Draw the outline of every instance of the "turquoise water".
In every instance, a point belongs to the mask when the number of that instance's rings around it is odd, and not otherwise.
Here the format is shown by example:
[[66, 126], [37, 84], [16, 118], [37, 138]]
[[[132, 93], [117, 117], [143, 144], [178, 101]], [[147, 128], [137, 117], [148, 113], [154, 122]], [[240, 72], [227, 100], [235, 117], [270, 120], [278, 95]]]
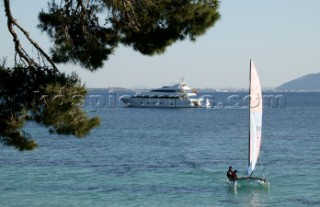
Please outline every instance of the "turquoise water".
[[[86, 107], [90, 114], [101, 116], [102, 126], [96, 129], [87, 137], [83, 139], [48, 134], [45, 129], [31, 123], [25, 128], [31, 135], [38, 138], [39, 148], [31, 152], [18, 152], [11, 148], [0, 146], [0, 207], [37, 206], [163, 206], [165, 207], [202, 206], [320, 206], [320, 177], [318, 176], [320, 168], [320, 93], [285, 93], [286, 107], [266, 107], [264, 111], [263, 124], [261, 161], [264, 174], [270, 182], [269, 188], [250, 183], [235, 188], [229, 187], [224, 174], [230, 164], [237, 170], [239, 175], [244, 174], [247, 162], [248, 110], [243, 108], [183, 109], [146, 109], [124, 108], [119, 104], [115, 109], [107, 106], [99, 108], [94, 112]], [[226, 100], [227, 93], [210, 94], [217, 100]], [[261, 167], [258, 163], [256, 175], [261, 175]]]

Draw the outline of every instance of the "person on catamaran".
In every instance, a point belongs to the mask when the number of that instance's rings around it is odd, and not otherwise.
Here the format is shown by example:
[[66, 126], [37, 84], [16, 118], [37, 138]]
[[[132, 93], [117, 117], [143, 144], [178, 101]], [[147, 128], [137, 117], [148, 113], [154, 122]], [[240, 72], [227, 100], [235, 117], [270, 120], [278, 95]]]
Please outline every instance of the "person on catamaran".
[[236, 175], [237, 171], [238, 170], [234, 170], [233, 172], [232, 167], [233, 166], [229, 166], [229, 168], [227, 172], [227, 177], [229, 181], [234, 181], [238, 179], [237, 174]]
[[234, 181], [238, 179], [238, 177], [236, 173], [237, 173], [237, 170], [234, 170], [232, 180]]
[[233, 173], [232, 166], [229, 166], [229, 168], [227, 172], [227, 176], [228, 180], [232, 180], [234, 172]]

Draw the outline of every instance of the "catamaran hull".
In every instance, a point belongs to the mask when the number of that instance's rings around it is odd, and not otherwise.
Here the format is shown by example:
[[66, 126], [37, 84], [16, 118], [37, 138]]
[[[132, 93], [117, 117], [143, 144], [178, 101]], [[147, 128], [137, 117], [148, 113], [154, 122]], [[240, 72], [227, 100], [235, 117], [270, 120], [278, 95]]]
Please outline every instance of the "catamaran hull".
[[265, 187], [269, 187], [269, 183], [266, 179], [257, 177], [245, 177], [241, 178], [238, 178], [238, 179], [234, 181], [228, 180], [227, 181], [230, 187], [231, 186], [238, 187], [242, 186], [246, 186], [252, 184], [257, 184]]

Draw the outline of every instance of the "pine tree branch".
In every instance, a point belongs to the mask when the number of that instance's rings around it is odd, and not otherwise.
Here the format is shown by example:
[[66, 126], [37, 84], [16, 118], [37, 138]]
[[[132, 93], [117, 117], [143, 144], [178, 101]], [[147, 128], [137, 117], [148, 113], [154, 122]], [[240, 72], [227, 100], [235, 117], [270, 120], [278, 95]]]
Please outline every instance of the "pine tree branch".
[[51, 65], [55, 70], [57, 69], [55, 65], [51, 59], [42, 49], [30, 36], [28, 32], [23, 28], [15, 21], [13, 22], [16, 27], [20, 30], [34, 47], [39, 51], [41, 55], [45, 57], [45, 58]]
[[16, 33], [13, 28], [15, 20], [12, 15], [11, 13], [10, 6], [10, 0], [4, 0], [5, 11], [7, 18], [7, 25], [8, 29], [11, 34], [12, 35], [15, 46], [15, 50], [18, 54], [22, 60], [23, 59], [29, 66], [35, 63], [34, 62], [24, 51], [25, 50], [21, 50], [21, 46], [20, 41], [17, 34]]
[[7, 23], [8, 29], [12, 36], [13, 36], [13, 40], [15, 44], [15, 49], [19, 56], [30, 66], [34, 65], [38, 67], [40, 67], [32, 58], [28, 56], [27, 52], [25, 51], [21, 45], [20, 41], [17, 34], [14, 29], [15, 25], [25, 36], [28, 40], [30, 44], [34, 46], [37, 49], [41, 56], [45, 58], [45, 60], [49, 62], [52, 67], [55, 71], [56, 72], [58, 71], [54, 63], [51, 59], [41, 47], [31, 38], [29, 34], [13, 17], [11, 12], [10, 1], [11, 0], [4, 0], [5, 10], [7, 18]]

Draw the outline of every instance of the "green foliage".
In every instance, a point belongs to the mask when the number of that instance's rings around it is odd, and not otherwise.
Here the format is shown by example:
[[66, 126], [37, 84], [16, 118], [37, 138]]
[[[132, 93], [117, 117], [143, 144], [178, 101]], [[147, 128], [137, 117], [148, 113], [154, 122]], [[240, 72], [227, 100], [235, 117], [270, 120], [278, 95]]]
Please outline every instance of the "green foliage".
[[[54, 42], [54, 47], [51, 49], [54, 61], [59, 62], [70, 62], [80, 63], [83, 67], [94, 70], [102, 66], [104, 60], [108, 59], [109, 55], [113, 53], [119, 42], [132, 47], [143, 54], [148, 55], [160, 54], [164, 52], [166, 48], [178, 40], [185, 40], [188, 36], [190, 40], [195, 41], [197, 36], [204, 34], [207, 29], [214, 25], [216, 21], [220, 18], [218, 11], [219, 4], [218, 0], [138, 0], [133, 1], [123, 0], [103, 0], [99, 1], [65, 0], [58, 4], [52, 1], [47, 12], [42, 11], [39, 16], [40, 22], [39, 27], [42, 31], [47, 32]], [[106, 15], [104, 25], [101, 26], [98, 16]]]
[[42, 101], [46, 103], [46, 107], [42, 108], [38, 107], [34, 116], [35, 120], [40, 123], [50, 128], [49, 132], [54, 133], [70, 135], [75, 135], [78, 137], [82, 137], [88, 134], [90, 130], [94, 127], [98, 125], [99, 121], [97, 117], [89, 119], [82, 109], [79, 107], [84, 101], [86, 94], [86, 89], [82, 86], [61, 85], [60, 83], [47, 84], [43, 90], [43, 91], [46, 96]]
[[26, 121], [32, 121], [49, 128], [50, 132], [59, 134], [74, 135], [78, 137], [82, 137], [88, 134], [91, 129], [99, 125], [100, 121], [97, 117], [91, 118], [78, 106], [83, 103], [86, 93], [85, 87], [79, 83], [76, 75], [67, 76], [64, 74], [57, 74], [55, 71], [48, 68], [25, 67], [8, 68], [0, 67], [0, 141], [7, 145], [13, 146], [21, 150], [31, 150], [37, 146], [34, 140], [27, 134], [22, 129]]
[[78, 6], [72, 0], [59, 7], [54, 1], [49, 6], [49, 12], [45, 13], [44, 11], [40, 12], [39, 17], [41, 23], [39, 27], [42, 31], [46, 31], [48, 34], [54, 41], [55, 46], [51, 49], [53, 61], [59, 63], [63, 63], [71, 61], [75, 63], [79, 63], [84, 67], [93, 70], [102, 67], [103, 63], [113, 51], [118, 43], [118, 38], [115, 31], [99, 25], [97, 14], [99, 10], [95, 3], [87, 6]]
[[218, 5], [218, 1], [192, 1], [182, 0], [174, 1], [168, 0], [156, 1], [142, 0], [138, 3], [129, 5], [118, 5], [117, 9], [120, 10], [113, 17], [108, 19], [121, 34], [121, 42], [126, 45], [131, 45], [136, 50], [146, 55], [160, 54], [164, 52], [167, 46], [169, 46], [178, 40], [185, 40], [188, 36], [191, 40], [195, 40], [197, 36], [204, 34], [204, 32], [218, 20], [220, 16], [217, 10]]

